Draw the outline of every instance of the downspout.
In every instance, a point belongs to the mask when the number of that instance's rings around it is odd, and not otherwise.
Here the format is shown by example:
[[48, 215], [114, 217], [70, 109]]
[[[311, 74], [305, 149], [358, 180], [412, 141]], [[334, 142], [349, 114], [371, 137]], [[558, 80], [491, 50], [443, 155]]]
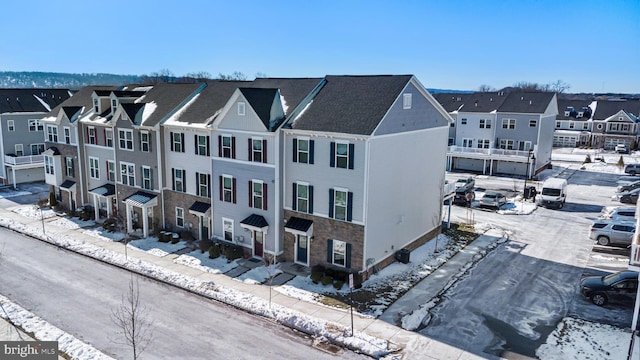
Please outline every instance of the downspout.
[[[277, 129], [274, 135], [274, 161], [275, 169], [274, 167], [275, 182], [274, 190], [275, 204], [274, 208], [275, 212], [275, 218], [276, 226], [274, 226], [275, 230], [274, 259], [273, 263], [277, 263], [276, 259], [280, 251], [279, 244], [281, 237], [281, 232], [283, 213], [281, 205], [281, 190], [282, 186], [281, 182], [280, 171], [282, 153], [280, 150], [280, 139], [281, 133], [279, 129]], [[282, 239], [283, 243], [284, 239]]]
[[157, 159], [158, 169], [157, 173], [158, 181], [158, 189], [160, 193], [161, 197], [162, 204], [161, 208], [162, 224], [162, 228], [165, 229], [166, 227], [165, 205], [164, 194], [164, 190], [163, 179], [164, 175], [162, 163], [162, 156], [161, 152], [164, 150], [163, 143], [161, 136], [161, 130], [159, 125], [156, 131], [156, 138], [158, 139], [157, 144], [158, 142], [157, 150], [158, 148], [157, 155]]
[[[76, 143], [76, 147], [78, 159], [78, 165], [80, 189], [82, 205], [85, 205], [84, 181], [84, 176], [82, 164], [84, 149], [84, 140], [82, 141], [83, 147], [80, 146], [80, 138], [78, 135], [78, 130], [81, 125], [78, 119], [78, 126], [75, 127]], [[75, 205], [78, 206], [78, 204]]]

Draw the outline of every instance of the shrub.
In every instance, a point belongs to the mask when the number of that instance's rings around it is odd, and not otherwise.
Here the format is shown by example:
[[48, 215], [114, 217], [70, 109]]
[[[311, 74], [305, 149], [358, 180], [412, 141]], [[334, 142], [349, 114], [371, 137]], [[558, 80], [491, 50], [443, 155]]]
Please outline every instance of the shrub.
[[349, 273], [345, 270], [338, 269], [337, 271], [336, 269], [333, 276], [334, 280], [343, 282], [343, 283], [348, 281], [348, 275]]
[[165, 231], [161, 231], [158, 236], [160, 242], [167, 243], [171, 241], [171, 232]]
[[224, 253], [225, 256], [229, 262], [237, 259], [242, 257], [243, 255], [243, 251], [242, 247], [235, 245], [228, 245], [225, 252]]
[[312, 271], [310, 277], [312, 281], [314, 284], [318, 284], [321, 280], [325, 273], [321, 272]]
[[211, 245], [208, 251], [209, 253], [209, 258], [213, 259], [217, 258], [221, 255], [220, 251], [220, 247], [218, 244], [214, 244], [212, 245]]
[[178, 243], [180, 241], [180, 237], [177, 233], [175, 237], [173, 233], [172, 234], [168, 236], [170, 236], [171, 243], [174, 244]]
[[333, 278], [331, 276], [325, 275], [320, 279], [321, 283], [325, 286], [330, 284], [333, 283]]
[[333, 285], [335, 289], [339, 290], [343, 288], [344, 282], [342, 281], [336, 280], [338, 281], [334, 281]]
[[203, 253], [209, 249], [213, 244], [213, 241], [212, 241], [208, 239], [204, 239], [199, 242], [199, 250]]
[[592, 161], [590, 154], [587, 154], [585, 160], [584, 159], [583, 164], [586, 163], [591, 163]]

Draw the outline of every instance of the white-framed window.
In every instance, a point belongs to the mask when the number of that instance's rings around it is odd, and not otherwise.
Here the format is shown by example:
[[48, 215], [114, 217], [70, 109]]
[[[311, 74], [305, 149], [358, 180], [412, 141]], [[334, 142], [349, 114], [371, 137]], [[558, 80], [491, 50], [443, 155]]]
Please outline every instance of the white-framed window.
[[461, 118], [461, 125], [466, 125], [467, 123], [467, 118]]
[[144, 189], [151, 190], [153, 189], [152, 174], [152, 169], [148, 166], [143, 166], [141, 167], [142, 177], [142, 188]]
[[491, 119], [480, 119], [479, 122], [479, 128], [481, 128], [490, 129], [492, 125], [491, 122], [492, 122]]
[[245, 102], [238, 102], [237, 105], [237, 114], [241, 116], [244, 116], [246, 112], [246, 106]]
[[488, 139], [477, 139], [477, 148], [485, 149], [489, 149], [490, 147], [490, 140]]
[[113, 147], [114, 143], [113, 130], [111, 129], [105, 129], [105, 145], [108, 147]]
[[500, 139], [500, 148], [503, 149], [512, 150], [514, 149], [515, 141], [510, 139]]
[[135, 186], [135, 165], [131, 163], [124, 162], [120, 162], [121, 183], [124, 185], [133, 186]]
[[64, 143], [67, 144], [71, 144], [71, 131], [70, 127], [65, 126], [63, 129]]
[[99, 110], [99, 100], [95, 98], [93, 100], [94, 107], [94, 111], [97, 113], [101, 112]]
[[469, 148], [473, 147], [473, 139], [468, 138], [464, 138], [466, 139], [463, 139], [462, 146], [465, 147]]
[[224, 240], [229, 241], [233, 241], [234, 235], [234, 221], [231, 219], [226, 218], [222, 218], [223, 234]]
[[527, 151], [531, 149], [532, 149], [532, 142], [530, 141], [523, 141], [519, 142], [519, 149], [517, 149], [523, 151]]
[[332, 264], [344, 267], [346, 266], [346, 242], [338, 240], [333, 239], [332, 244], [333, 249], [332, 254]]
[[250, 139], [251, 143], [251, 155], [250, 153], [251, 158], [250, 161], [257, 162], [264, 162], [264, 157], [263, 159], [264, 151], [263, 146], [264, 142], [262, 138], [252, 138]]
[[228, 158], [235, 158], [235, 152], [233, 148], [234, 146], [234, 140], [232, 136], [230, 135], [222, 135], [219, 137], [220, 145], [220, 152], [219, 156], [221, 157]]
[[266, 210], [265, 207], [265, 195], [264, 193], [265, 187], [263, 182], [259, 180], [251, 180], [250, 183], [251, 192], [250, 197], [250, 207], [258, 209]]
[[535, 119], [530, 119], [529, 122], [529, 127], [537, 127], [537, 120]]
[[335, 167], [340, 168], [352, 168], [349, 163], [350, 156], [349, 152], [350, 148], [350, 143], [336, 142], [335, 145]]
[[333, 218], [340, 220], [347, 220], [347, 209], [348, 195], [348, 191], [339, 189], [333, 189], [334, 196], [333, 207]]
[[294, 144], [294, 157], [293, 161], [299, 163], [312, 164], [314, 163], [313, 159], [313, 155], [314, 141], [303, 137], [293, 138]]
[[8, 131], [12, 132], [15, 131], [15, 124], [14, 120], [7, 120], [7, 127]]
[[115, 112], [118, 103], [116, 99], [112, 99], [111, 106], [111, 111], [114, 112]]
[[305, 183], [294, 183], [296, 189], [294, 197], [295, 206], [294, 210], [304, 213], [311, 213], [312, 206], [311, 201], [311, 196], [312, 188], [309, 184]]
[[46, 155], [44, 157], [45, 166], [45, 170], [46, 174], [53, 175], [55, 175], [54, 168], [54, 160], [52, 156]]
[[180, 228], [183, 228], [184, 226], [184, 209], [179, 207], [177, 207], [175, 208], [176, 220], [176, 226]]
[[560, 128], [561, 126], [561, 122], [560, 121], [556, 121], [556, 128]]
[[24, 149], [23, 144], [15, 144], [14, 149], [15, 147], [15, 152], [16, 156], [24, 156]]
[[411, 109], [412, 105], [412, 94], [410, 93], [406, 93], [404, 94], [403, 95], [403, 109]]
[[149, 152], [151, 151], [150, 142], [150, 136], [148, 131], [141, 131], [140, 134], [140, 150], [143, 152]]
[[32, 144], [30, 145], [31, 149], [31, 155], [39, 155], [43, 153], [45, 149], [45, 145], [42, 143], [35, 143], [37, 144]]
[[195, 152], [197, 155], [204, 156], [210, 156], [209, 143], [209, 136], [199, 135], [195, 135], [195, 139], [196, 143], [195, 148]]
[[129, 129], [118, 129], [119, 148], [125, 150], [133, 151], [133, 131]]
[[583, 130], [588, 130], [589, 126], [590, 125], [586, 122], [584, 122], [583, 125]]
[[448, 146], [452, 146], [455, 145], [455, 139], [450, 137], [448, 139]]
[[72, 157], [65, 157], [65, 166], [66, 176], [69, 177], [74, 177], [74, 162]]
[[89, 159], [90, 177], [93, 179], [98, 179], [100, 178], [99, 169], [99, 159], [96, 157], [89, 157]]
[[116, 175], [115, 162], [113, 161], [107, 160], [106, 164], [107, 168], [107, 180], [112, 182], [116, 182]]
[[576, 124], [572, 121], [569, 121], [569, 129], [574, 129], [575, 125]]
[[174, 167], [173, 172], [173, 190], [179, 192], [185, 192], [185, 170], [181, 169], [175, 169]]
[[57, 143], [58, 141], [58, 130], [56, 126], [54, 125], [47, 125], [47, 139], [49, 142], [53, 142]]
[[502, 128], [505, 129], [515, 129], [515, 119], [503, 118], [502, 121]]
[[170, 133], [171, 143], [171, 150], [175, 152], [183, 152], [185, 151], [184, 146], [184, 134], [182, 133], [172, 132]]
[[235, 185], [236, 181], [232, 176], [225, 175], [220, 176], [221, 184], [221, 201], [232, 203], [236, 202], [235, 190], [236, 192]]
[[44, 130], [44, 125], [40, 120], [36, 119], [29, 119], [28, 122], [29, 132], [42, 131]]
[[203, 197], [209, 197], [210, 195], [210, 175], [205, 173], [196, 173], [197, 185], [197, 195]]
[[96, 144], [96, 131], [95, 127], [91, 126], [87, 128], [87, 138], [88, 144]]

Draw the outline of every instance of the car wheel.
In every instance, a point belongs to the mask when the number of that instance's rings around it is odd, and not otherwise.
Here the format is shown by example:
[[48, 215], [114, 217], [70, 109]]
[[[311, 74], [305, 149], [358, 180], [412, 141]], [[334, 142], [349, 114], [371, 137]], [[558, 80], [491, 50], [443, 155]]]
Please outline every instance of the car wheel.
[[630, 171], [629, 174], [635, 176], [636, 174], [636, 172], [634, 171]]
[[597, 239], [598, 244], [604, 246], [610, 245], [609, 244], [609, 238], [605, 236], [599, 236]]
[[594, 293], [591, 295], [591, 299], [592, 303], [598, 306], [603, 306], [607, 304], [608, 300], [607, 296], [603, 293], [597, 292], [598, 293]]
[[564, 202], [560, 202], [558, 206], [558, 209], [562, 209], [564, 205]]

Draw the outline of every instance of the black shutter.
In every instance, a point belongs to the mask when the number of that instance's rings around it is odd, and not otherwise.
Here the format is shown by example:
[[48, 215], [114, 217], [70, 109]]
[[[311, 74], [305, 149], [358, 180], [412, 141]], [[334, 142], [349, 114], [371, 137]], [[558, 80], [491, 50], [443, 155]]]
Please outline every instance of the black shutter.
[[184, 133], [182, 133], [180, 134], [181, 140], [181, 146], [182, 150], [181, 152], [185, 153], [185, 148]]
[[207, 176], [207, 197], [210, 198], [211, 196], [211, 176], [209, 173]]
[[219, 200], [222, 201], [223, 201], [223, 177], [221, 176], [219, 176]]
[[267, 140], [265, 139], [263, 139], [262, 154], [262, 161], [263, 163], [267, 163]]
[[332, 262], [333, 264], [333, 241], [332, 239], [328, 239], [327, 242], [327, 263], [331, 264]]
[[334, 218], [334, 191], [333, 189], [329, 189], [329, 218]]
[[292, 146], [293, 152], [293, 158], [292, 156], [293, 162], [297, 162], [298, 161], [297, 156], [297, 143], [298, 143], [296, 138], [293, 138], [293, 148]]
[[248, 190], [249, 188], [248, 199], [249, 207], [251, 208], [253, 207], [252, 190], [252, 180], [248, 181]]
[[218, 157], [223, 157], [222, 150], [222, 137], [220, 134], [218, 137]]
[[292, 193], [292, 210], [297, 210], [297, 183], [294, 182], [293, 184]]
[[335, 167], [335, 150], [336, 146], [335, 142], [331, 142], [330, 145], [330, 167]]
[[354, 169], [354, 144], [349, 144], [349, 153], [348, 162], [349, 160], [348, 168], [350, 169]]
[[182, 191], [185, 193], [187, 192], [186, 188], [187, 184], [186, 175], [186, 170], [183, 169], [182, 172], [182, 177], [183, 187]]
[[267, 183], [263, 183], [263, 210], [268, 210], [268, 194]]
[[210, 136], [207, 135], [206, 138], [206, 156], [210, 156]]
[[353, 192], [348, 192], [347, 201], [347, 221], [352, 221], [352, 216], [353, 198]]
[[231, 140], [231, 158], [234, 159], [236, 158], [236, 141], [235, 137], [232, 137]]
[[154, 189], [153, 178], [153, 169], [149, 169], [150, 189]]
[[351, 266], [351, 253], [352, 248], [351, 244], [347, 243], [346, 246], [345, 262], [345, 266], [346, 268], [350, 268]]
[[235, 205], [237, 200], [236, 196], [237, 190], [236, 178], [232, 178], [232, 201]]
[[198, 155], [198, 144], [199, 146], [198, 139], [198, 135], [196, 134], [194, 134], [194, 140], [195, 154]]
[[314, 164], [314, 140], [310, 140], [309, 143], [309, 164]]
[[176, 169], [172, 168], [172, 190], [176, 191], [175, 186], [175, 170]]
[[200, 186], [199, 182], [200, 180], [199, 175], [200, 175], [197, 171], [196, 174], [195, 178], [196, 182], [196, 195], [200, 196], [204, 196], [200, 193]]
[[250, 139], [248, 139], [248, 161], [253, 161], [252, 150], [252, 140]]
[[313, 214], [313, 186], [309, 185], [308, 188], [308, 212], [309, 214]]
[[171, 151], [174, 151], [174, 140], [173, 142], [174, 137], [174, 133], [172, 132], [170, 132], [170, 147]]

